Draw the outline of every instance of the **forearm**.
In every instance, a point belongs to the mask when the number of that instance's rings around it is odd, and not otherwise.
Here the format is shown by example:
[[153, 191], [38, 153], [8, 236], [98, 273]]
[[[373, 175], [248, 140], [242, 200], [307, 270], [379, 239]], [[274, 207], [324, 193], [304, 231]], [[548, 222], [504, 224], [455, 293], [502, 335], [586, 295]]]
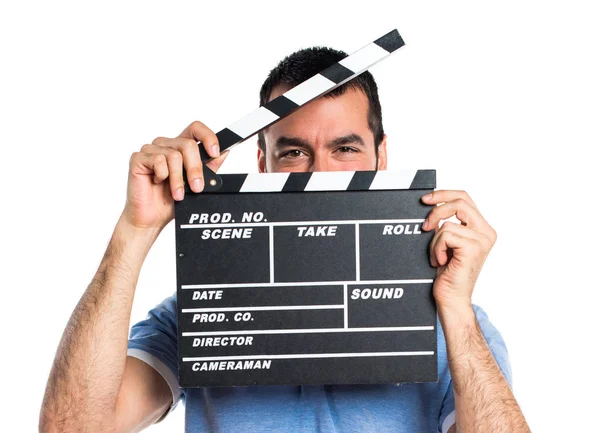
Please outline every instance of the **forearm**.
[[524, 417], [510, 388], [495, 360], [483, 336], [472, 307], [468, 306], [463, 308], [439, 308], [440, 319], [446, 340], [449, 365], [452, 378], [456, 412], [456, 429], [457, 433], [478, 432], [509, 432], [513, 433], [530, 432]]
[[125, 366], [130, 315], [135, 288], [141, 267], [148, 251], [158, 233], [133, 229], [121, 218], [118, 223], [96, 274], [74, 310], [61, 339], [47, 385], [40, 420], [40, 431], [109, 431], [114, 424], [115, 407]]

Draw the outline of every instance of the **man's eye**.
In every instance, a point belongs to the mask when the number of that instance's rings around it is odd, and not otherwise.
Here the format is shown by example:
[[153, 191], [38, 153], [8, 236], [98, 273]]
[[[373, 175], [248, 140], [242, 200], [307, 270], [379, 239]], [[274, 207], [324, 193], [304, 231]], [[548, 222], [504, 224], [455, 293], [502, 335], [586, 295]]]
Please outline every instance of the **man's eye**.
[[350, 153], [357, 152], [357, 150], [351, 147], [345, 146], [341, 146], [343, 147], [338, 148], [338, 152], [339, 151], [343, 153]]
[[294, 149], [287, 152], [282, 155], [285, 158], [296, 158], [302, 156], [302, 152], [301, 151], [297, 149]]

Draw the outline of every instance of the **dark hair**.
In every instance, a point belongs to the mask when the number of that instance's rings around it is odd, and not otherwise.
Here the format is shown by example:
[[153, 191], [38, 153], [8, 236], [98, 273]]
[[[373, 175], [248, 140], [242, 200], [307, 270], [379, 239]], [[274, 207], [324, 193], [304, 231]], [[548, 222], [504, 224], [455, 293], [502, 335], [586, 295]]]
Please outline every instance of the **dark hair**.
[[[283, 84], [292, 88], [348, 56], [345, 52], [326, 47], [313, 47], [300, 50], [284, 58], [275, 68], [271, 70], [260, 91], [260, 107], [268, 102], [273, 89], [279, 84]], [[343, 95], [349, 89], [356, 89], [361, 91], [367, 96], [369, 104], [368, 115], [368, 125], [374, 136], [375, 148], [377, 155], [379, 145], [383, 139], [384, 134], [382, 122], [382, 115], [377, 86], [371, 73], [366, 71], [358, 76], [322, 96], [332, 98]], [[258, 137], [258, 146], [266, 152], [266, 145], [263, 132], [259, 132]]]

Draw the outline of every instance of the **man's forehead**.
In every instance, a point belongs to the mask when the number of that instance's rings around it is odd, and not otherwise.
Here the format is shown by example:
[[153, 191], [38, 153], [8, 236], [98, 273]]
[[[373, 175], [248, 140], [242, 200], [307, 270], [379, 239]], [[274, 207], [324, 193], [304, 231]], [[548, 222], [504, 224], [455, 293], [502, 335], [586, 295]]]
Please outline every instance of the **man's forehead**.
[[[368, 124], [368, 111], [369, 105], [367, 96], [360, 89], [348, 88], [343, 94], [332, 97], [320, 97], [310, 102], [287, 117], [264, 130], [265, 136], [275, 139], [280, 135], [292, 133], [299, 136], [309, 136], [317, 134], [341, 136], [351, 134], [357, 134], [361, 136], [367, 141], [372, 137]], [[276, 98], [289, 90], [290, 86], [280, 84], [274, 87], [268, 101]]]

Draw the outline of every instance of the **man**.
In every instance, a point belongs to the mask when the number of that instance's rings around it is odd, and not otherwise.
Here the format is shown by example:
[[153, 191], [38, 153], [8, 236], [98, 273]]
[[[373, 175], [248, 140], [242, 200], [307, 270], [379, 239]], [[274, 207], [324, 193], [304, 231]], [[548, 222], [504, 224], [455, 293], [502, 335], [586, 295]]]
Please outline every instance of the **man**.
[[[217, 158], [208, 165], [215, 171], [223, 161], [214, 132], [198, 121], [193, 123], [176, 138], [158, 138], [131, 156], [126, 203], [99, 269], [72, 315], [59, 346], [49, 379], [40, 419], [41, 432], [76, 431], [136, 432], [159, 420], [183, 398], [186, 404], [186, 431], [289, 431], [506, 432], [530, 431], [510, 389], [511, 371], [504, 342], [481, 309], [470, 304], [473, 287], [483, 263], [496, 238], [496, 232], [488, 225], [469, 196], [461, 191], [437, 191], [422, 198], [426, 204], [437, 205], [423, 224], [423, 229], [437, 231], [431, 243], [431, 264], [438, 269], [433, 291], [438, 308], [438, 383], [393, 385], [229, 387], [179, 389], [177, 382], [177, 341], [175, 296], [168, 298], [150, 312], [148, 318], [133, 327], [128, 341], [128, 326], [136, 283], [144, 258], [162, 229], [173, 217], [173, 202], [184, 198], [183, 168], [193, 191], [199, 194], [204, 186], [197, 141], [201, 141], [209, 154]], [[377, 86], [368, 72], [309, 104], [259, 134], [258, 165], [261, 172], [292, 171], [367, 170], [387, 168], [387, 141], [383, 130]], [[325, 48], [312, 48], [291, 54], [272, 71], [259, 92], [262, 105], [344, 57], [345, 53]], [[439, 221], [455, 215], [462, 224], [446, 222], [438, 229]]]

